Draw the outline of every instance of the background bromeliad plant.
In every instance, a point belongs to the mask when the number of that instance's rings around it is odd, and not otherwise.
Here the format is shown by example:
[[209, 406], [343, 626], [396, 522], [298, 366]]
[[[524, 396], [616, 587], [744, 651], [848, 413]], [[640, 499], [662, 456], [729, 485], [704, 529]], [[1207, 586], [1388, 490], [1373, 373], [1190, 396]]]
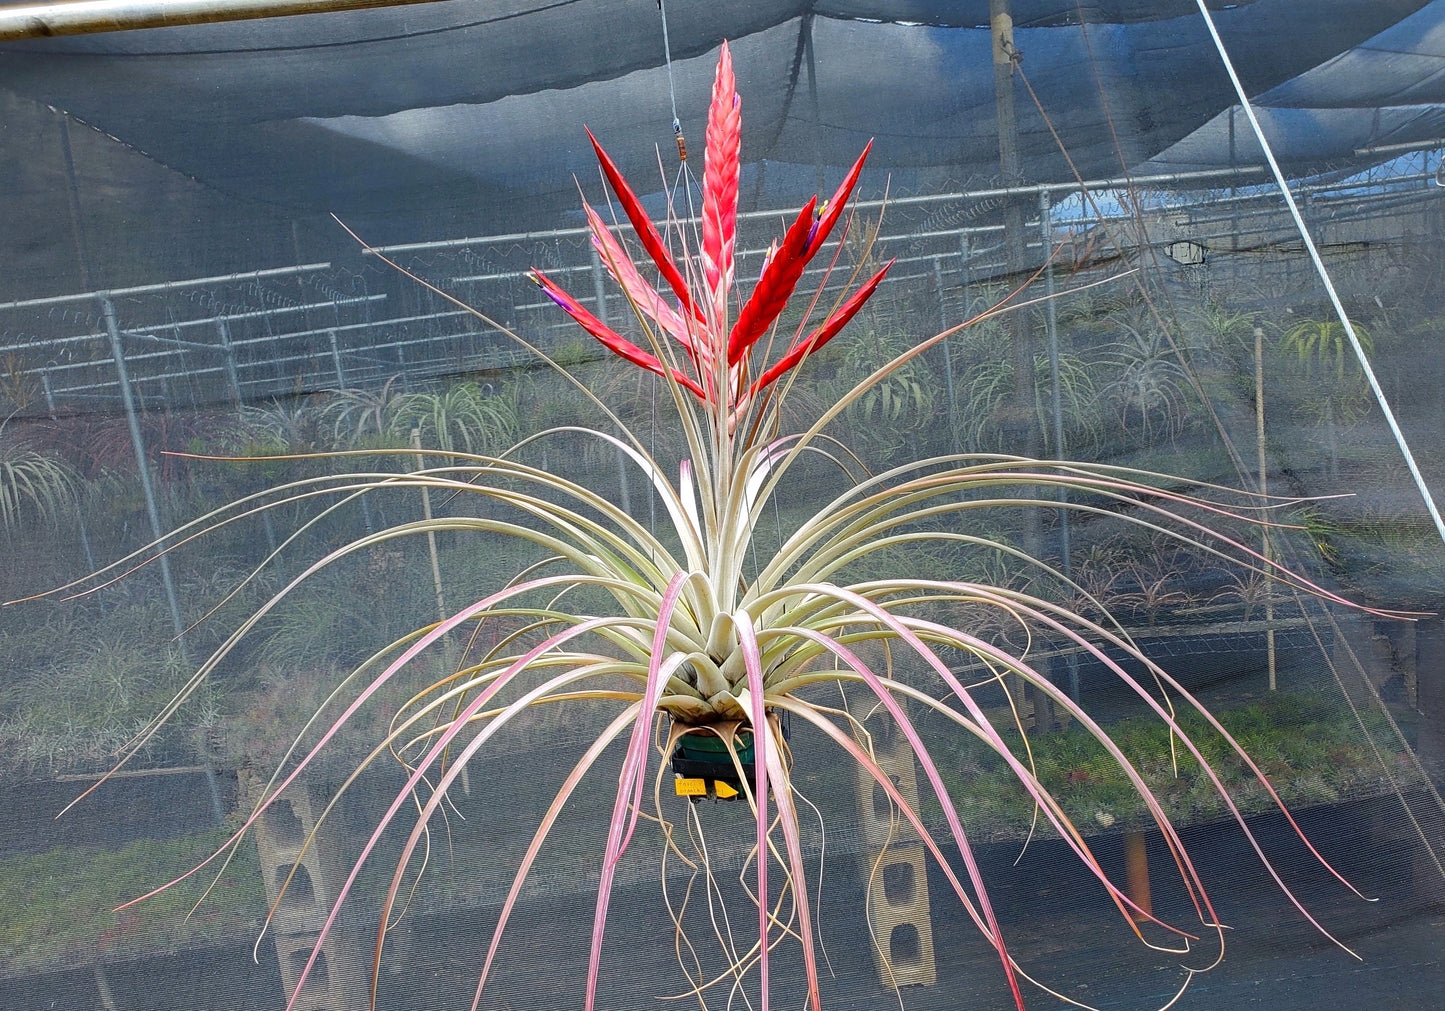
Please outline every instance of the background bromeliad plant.
[[[849, 204], [868, 149], [827, 201], [809, 201], [771, 251], [746, 298], [734, 278], [741, 111], [727, 46], [722, 47], [708, 122], [700, 230], [673, 214], [660, 232], [602, 147], [592, 139], [603, 174], [649, 263], [645, 269], [595, 208], [586, 208], [596, 251], [634, 310], [633, 338], [605, 324], [542, 272], [533, 275], [544, 292], [608, 350], [659, 378], [674, 415], [680, 459], [661, 460], [578, 381], [620, 433], [563, 428], [537, 434], [497, 457], [453, 440], [423, 468], [310, 476], [244, 498], [177, 531], [161, 547], [276, 507], [317, 502], [320, 518], [360, 496], [401, 487], [478, 500], [484, 508], [381, 528], [314, 560], [230, 636], [125, 752], [134, 755], [256, 625], [288, 607], [295, 589], [343, 558], [413, 535], [446, 531], [518, 538], [543, 552], [504, 587], [382, 648], [337, 686], [230, 845], [369, 708], [400, 696], [404, 701], [361, 768], [390, 753], [404, 762], [408, 779], [374, 827], [322, 930], [323, 940], [389, 828], [405, 835], [381, 912], [376, 955], [407, 894], [410, 869], [462, 771], [509, 725], [552, 707], [607, 707], [611, 720], [587, 747], [542, 817], [498, 917], [476, 986], [479, 1001], [524, 881], [573, 793], [615, 741], [625, 747], [600, 862], [585, 1001], [593, 1007], [617, 866], [645, 813], [649, 782], [666, 846], [684, 858], [659, 798], [678, 744], [721, 747], [751, 813], [750, 887], [757, 925], [752, 944], [729, 948], [722, 972], [689, 974], [693, 996], [750, 988], [769, 1007], [771, 957], [779, 944], [799, 945], [810, 1007], [820, 1006], [815, 919], [785, 720], [812, 728], [870, 774], [931, 852], [960, 903], [997, 954], [1014, 1005], [1023, 1008], [1023, 979], [993, 908], [955, 793], [910, 713], [927, 712], [987, 747], [1140, 937], [1138, 920], [1152, 921], [1176, 939], [1160, 950], [1187, 953], [1192, 934], [1155, 920], [1117, 887], [1014, 737], [979, 696], [1024, 683], [1097, 741], [1163, 836], [1201, 923], [1223, 943], [1223, 929], [1164, 805], [1111, 735], [1030, 658], [1029, 642], [1045, 639], [1102, 663], [1161, 721], [1247, 835], [1251, 831], [1195, 735], [1212, 732], [1277, 804], [1267, 778], [1207, 709], [1140, 652], [1118, 624], [1055, 601], [1099, 603], [1049, 565], [988, 534], [981, 512], [1021, 506], [1114, 515], [1312, 594], [1338, 599], [1217, 530], [1238, 522], [1270, 523], [1261, 503], [1241, 496], [1235, 508], [1183, 495], [1155, 474], [994, 454], [927, 457], [869, 476], [825, 429], [954, 330], [918, 343], [873, 369], [801, 431], [785, 431], [783, 405], [807, 359], [835, 337], [879, 287], [887, 265], [837, 299], [823, 293], [841, 266]], [[661, 505], [657, 530], [589, 488], [524, 460], [529, 444], [580, 434], [620, 453], [645, 478]], [[864, 721], [844, 699], [849, 692], [886, 716], [915, 758], [946, 830], [936, 836], [879, 765]], [[1021, 579], [977, 580], [900, 566], [907, 575], [879, 574], [879, 562], [923, 546], [1011, 560]], [[807, 466], [838, 474], [836, 497], [792, 524], [767, 520], [786, 481]], [[829, 257], [822, 284], [781, 324], [809, 263]], [[460, 658], [439, 678], [426, 658], [449, 651]], [[1114, 658], [1122, 650], [1147, 672], [1142, 681]], [[986, 673], [966, 682], [955, 672], [969, 665]], [[348, 455], [372, 459], [388, 450], [371, 446]], [[411, 466], [412, 450], [395, 450], [396, 461]], [[1017, 292], [993, 312], [1018, 305]]]

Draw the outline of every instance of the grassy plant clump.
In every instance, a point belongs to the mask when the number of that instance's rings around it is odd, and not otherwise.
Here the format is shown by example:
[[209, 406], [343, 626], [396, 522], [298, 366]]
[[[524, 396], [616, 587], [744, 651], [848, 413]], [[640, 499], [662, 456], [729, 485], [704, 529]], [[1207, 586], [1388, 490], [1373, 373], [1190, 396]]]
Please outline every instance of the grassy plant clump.
[[[1382, 739], [1379, 717], [1367, 718], [1366, 730], [1349, 710], [1326, 703], [1314, 695], [1277, 693], [1250, 704], [1216, 711], [1220, 724], [1267, 774], [1277, 793], [1294, 810], [1376, 794], [1393, 780], [1414, 778], [1406, 756], [1386, 747], [1378, 756], [1369, 739]], [[1120, 767], [1091, 734], [1077, 727], [1028, 738], [1027, 747], [1015, 733], [1010, 748], [1020, 761], [1031, 762], [1039, 778], [1080, 828], [1089, 833], [1146, 829], [1154, 824], [1148, 809]], [[1232, 813], [1197, 757], [1171, 744], [1171, 731], [1156, 719], [1134, 718], [1110, 725], [1110, 737], [1135, 765], [1173, 823], [1192, 825], [1227, 819]], [[958, 740], [942, 768], [961, 809], [980, 833], [1000, 839], [1024, 837], [1034, 821], [1034, 806], [1000, 756], [974, 742]], [[1261, 814], [1275, 809], [1275, 802], [1228, 741], [1197, 714], [1181, 714], [1177, 721], [1244, 814]], [[1052, 826], [1042, 823], [1037, 830], [1044, 836], [1056, 835]], [[934, 806], [931, 820], [942, 813]]]
[[[192, 665], [176, 645], [154, 635], [156, 629], [168, 627], [164, 606], [155, 600], [114, 605], [105, 614], [56, 619], [39, 627], [0, 633], [0, 668], [7, 680], [0, 692], [0, 765], [9, 775], [46, 777], [66, 773], [104, 771], [188, 681]], [[214, 725], [220, 717], [216, 684], [191, 694], [164, 735], [152, 735], [137, 758], [147, 764], [166, 762], [184, 764], [193, 760], [193, 742], [187, 739], [194, 731]]]
[[226, 839], [220, 830], [167, 840], [140, 840], [115, 851], [89, 847], [61, 847], [44, 853], [0, 859], [0, 973], [16, 976], [84, 965], [97, 961], [130, 959], [199, 947], [244, 946], [253, 939], [267, 907], [254, 847], [243, 848], [233, 862], [233, 870], [200, 908], [188, 916], [205, 889], [206, 881], [189, 881], [169, 891], [154, 904], [118, 911], [117, 907], [150, 888], [158, 878], [172, 876], [175, 867], [201, 860]]
[[19, 529], [24, 522], [34, 520], [53, 523], [74, 506], [76, 494], [76, 479], [73, 469], [56, 456], [25, 446], [9, 431], [8, 418], [0, 421], [0, 535], [7, 538]]

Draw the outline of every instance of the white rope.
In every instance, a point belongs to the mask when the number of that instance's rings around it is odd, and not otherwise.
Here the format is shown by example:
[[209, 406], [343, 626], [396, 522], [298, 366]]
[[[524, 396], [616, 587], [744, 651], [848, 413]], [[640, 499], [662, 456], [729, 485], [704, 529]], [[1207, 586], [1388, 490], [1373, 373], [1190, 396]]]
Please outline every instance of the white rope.
[[1341, 301], [1245, 91], [1204, 0], [1197, 0], [1197, 4], [1223, 62], [1253, 131], [1261, 147], [1308, 252], [1372, 391], [1441, 538], [1445, 543], [1445, 524], [1373, 370], [1363, 347]]

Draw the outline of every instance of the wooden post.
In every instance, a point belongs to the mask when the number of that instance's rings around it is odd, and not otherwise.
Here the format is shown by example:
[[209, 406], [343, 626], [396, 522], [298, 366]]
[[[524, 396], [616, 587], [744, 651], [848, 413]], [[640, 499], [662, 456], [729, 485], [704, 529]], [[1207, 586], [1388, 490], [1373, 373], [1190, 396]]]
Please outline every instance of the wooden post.
[[1130, 831], [1125, 834], [1123, 839], [1126, 870], [1126, 894], [1144, 913], [1132, 912], [1134, 919], [1140, 921], [1146, 918], [1143, 914], [1152, 914], [1152, 906], [1146, 835], [1143, 831]]
[[[989, 0], [1000, 176], [1005, 188], [1023, 184], [1015, 103], [1014, 63], [1019, 54], [1015, 46], [1010, 0]], [[1028, 457], [1040, 456], [1042, 434], [1035, 420], [1034, 363], [1029, 319], [1024, 313], [1014, 312], [1003, 315], [1002, 324], [1008, 336], [1014, 377], [1013, 397], [1000, 418], [1007, 442], [1006, 451]], [[1003, 209], [1006, 268], [1010, 287], [1024, 279], [1027, 237], [1024, 231], [1027, 200], [1018, 194], [1006, 195]], [[1040, 555], [1042, 548], [1042, 523], [1039, 507], [1028, 507], [1023, 510], [1022, 549], [1033, 558]], [[1030, 489], [1024, 487], [1019, 493], [1027, 495]]]

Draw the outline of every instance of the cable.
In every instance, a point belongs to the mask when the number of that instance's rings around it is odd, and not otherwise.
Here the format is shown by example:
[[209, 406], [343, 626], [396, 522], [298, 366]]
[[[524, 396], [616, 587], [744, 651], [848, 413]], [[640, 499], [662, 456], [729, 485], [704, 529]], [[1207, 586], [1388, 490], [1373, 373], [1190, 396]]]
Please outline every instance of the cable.
[[658, 7], [661, 17], [663, 34], [664, 54], [667, 72], [672, 115], [672, 126], [680, 161], [687, 162], [687, 149], [677, 108], [672, 60], [670, 50], [665, 0], [658, 0]]
[[1374, 372], [1358, 336], [1348, 316], [1255, 113], [1204, 0], [1196, 0], [1211, 37], [1220, 56], [1256, 138], [1259, 143], [1317, 273], [1321, 280], [1370, 387], [1399, 448], [1443, 543], [1445, 543], [1445, 523]]

